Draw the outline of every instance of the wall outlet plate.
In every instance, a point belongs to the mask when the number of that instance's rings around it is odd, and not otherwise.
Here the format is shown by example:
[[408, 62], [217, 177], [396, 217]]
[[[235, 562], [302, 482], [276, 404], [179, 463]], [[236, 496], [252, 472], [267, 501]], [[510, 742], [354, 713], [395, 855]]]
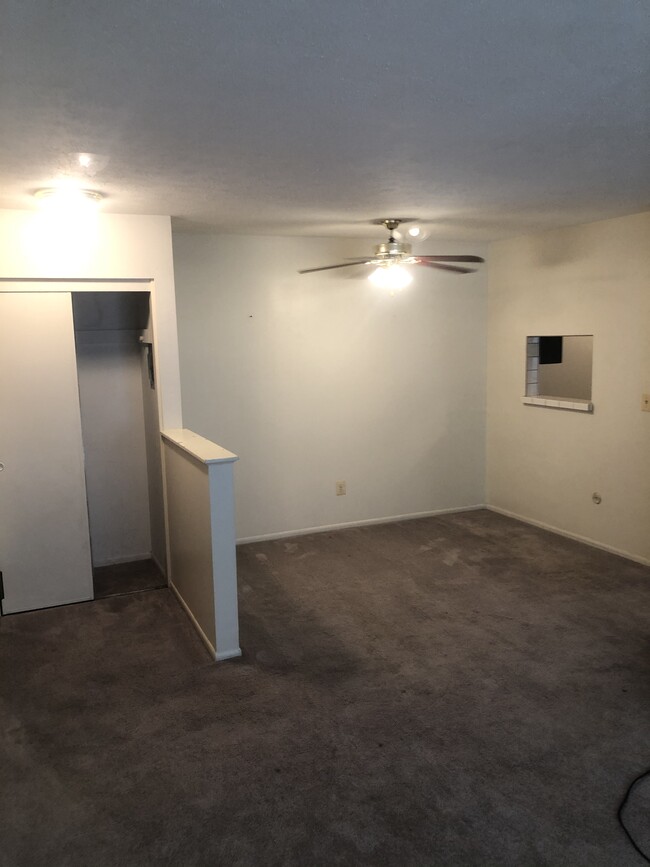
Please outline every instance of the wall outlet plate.
[[642, 394], [641, 409], [643, 411], [650, 412], [650, 394]]
[[346, 495], [346, 481], [336, 481], [336, 495], [339, 496]]

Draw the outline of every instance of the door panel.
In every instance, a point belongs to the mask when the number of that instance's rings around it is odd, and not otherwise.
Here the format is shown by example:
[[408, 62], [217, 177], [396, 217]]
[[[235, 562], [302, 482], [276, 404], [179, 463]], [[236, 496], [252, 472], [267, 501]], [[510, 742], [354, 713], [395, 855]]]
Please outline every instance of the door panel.
[[0, 461], [5, 466], [0, 475], [0, 568], [3, 572], [5, 595], [2, 607], [3, 614], [93, 599], [92, 573], [71, 298], [70, 293], [0, 293]]

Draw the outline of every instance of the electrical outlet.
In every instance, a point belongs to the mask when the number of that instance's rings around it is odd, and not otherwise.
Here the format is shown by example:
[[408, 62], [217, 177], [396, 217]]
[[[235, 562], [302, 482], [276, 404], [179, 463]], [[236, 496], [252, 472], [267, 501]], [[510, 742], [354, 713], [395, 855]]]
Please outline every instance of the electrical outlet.
[[346, 495], [346, 481], [336, 481], [336, 495], [339, 496]]
[[641, 410], [643, 411], [650, 412], [650, 394], [642, 394]]

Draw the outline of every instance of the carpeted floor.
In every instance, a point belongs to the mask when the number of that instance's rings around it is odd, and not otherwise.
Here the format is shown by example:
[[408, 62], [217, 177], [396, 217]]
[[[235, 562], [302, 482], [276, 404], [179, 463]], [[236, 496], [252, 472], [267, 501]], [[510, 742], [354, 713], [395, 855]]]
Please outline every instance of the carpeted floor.
[[[95, 867], [311, 865], [423, 865], [561, 865], [599, 867], [644, 864], [616, 823], [616, 809], [630, 780], [650, 764], [649, 711], [650, 569], [483, 510], [245, 546], [239, 549], [242, 660], [212, 664], [178, 604], [166, 589], [2, 618], [0, 864], [4, 867]], [[650, 850], [650, 785], [641, 784], [627, 808], [628, 824], [642, 846]]]

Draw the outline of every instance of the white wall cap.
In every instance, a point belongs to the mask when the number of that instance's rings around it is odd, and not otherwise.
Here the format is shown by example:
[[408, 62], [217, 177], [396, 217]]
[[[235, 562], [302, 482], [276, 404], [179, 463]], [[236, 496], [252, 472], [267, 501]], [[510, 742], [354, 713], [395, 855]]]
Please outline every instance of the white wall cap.
[[163, 439], [177, 446], [201, 462], [207, 464], [233, 462], [239, 460], [238, 456], [213, 442], [187, 429], [173, 429], [160, 432]]

